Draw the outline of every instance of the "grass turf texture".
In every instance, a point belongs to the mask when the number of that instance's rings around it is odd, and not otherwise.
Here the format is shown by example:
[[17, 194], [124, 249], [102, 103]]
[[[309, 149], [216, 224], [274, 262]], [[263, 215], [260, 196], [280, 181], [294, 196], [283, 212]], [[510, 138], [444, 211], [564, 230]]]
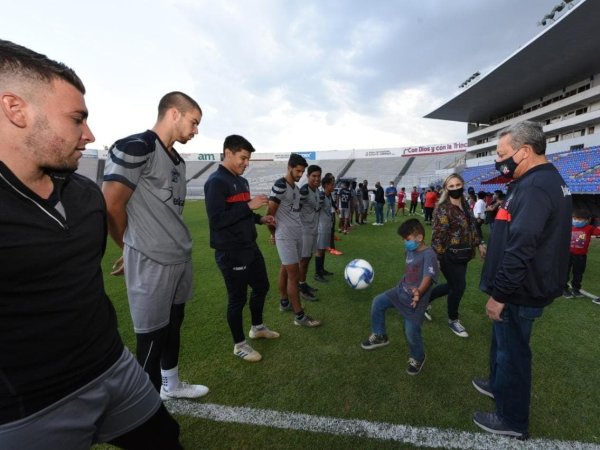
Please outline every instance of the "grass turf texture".
[[[322, 284], [313, 280], [314, 264], [312, 260], [307, 281], [319, 290], [319, 302], [305, 302], [306, 312], [323, 321], [323, 326], [314, 330], [292, 325], [293, 314], [278, 311], [277, 280], [279, 261], [275, 247], [267, 243], [267, 228], [260, 226], [258, 241], [266, 259], [271, 285], [264, 312], [265, 324], [281, 333], [281, 339], [249, 341], [264, 357], [262, 362], [251, 364], [233, 356], [231, 336], [226, 321], [226, 290], [209, 244], [207, 219], [203, 201], [188, 201], [184, 217], [194, 237], [195, 298], [188, 304], [182, 334], [181, 379], [210, 386], [211, 392], [199, 402], [301, 413], [313, 415], [478, 432], [471, 419], [474, 410], [492, 411], [494, 402], [475, 391], [471, 384], [472, 377], [487, 375], [491, 327], [484, 310], [487, 297], [477, 289], [482, 262], [478, 257], [469, 264], [467, 288], [460, 307], [461, 321], [471, 336], [466, 339], [455, 336], [447, 326], [446, 303], [442, 298], [433, 303], [433, 322], [424, 322], [423, 333], [428, 362], [416, 378], [405, 374], [409, 351], [404, 340], [401, 317], [391, 309], [387, 316], [387, 329], [392, 345], [369, 352], [362, 350], [359, 343], [370, 334], [370, 307], [373, 296], [395, 285], [404, 271], [404, 252], [402, 240], [395, 232], [402, 217], [382, 227], [357, 226], [336, 245], [345, 255], [326, 257], [326, 268], [335, 273], [330, 283]], [[557, 298], [535, 325], [532, 339], [533, 357], [533, 385], [530, 432], [533, 438], [539, 438], [600, 443], [600, 405], [597, 388], [600, 384], [600, 375], [598, 358], [600, 307], [587, 298], [571, 299]], [[178, 416], [182, 431], [182, 442], [186, 448], [230, 449], [289, 448], [416, 448], [409, 445], [377, 440], [227, 423]], [[123, 278], [108, 275], [112, 263], [121, 254], [111, 241], [103, 263], [107, 291], [117, 310], [121, 334], [132, 352], [135, 346]], [[353, 291], [343, 281], [343, 268], [353, 258], [367, 259], [376, 271], [373, 284], [365, 290]], [[600, 295], [600, 240], [594, 239], [591, 244], [583, 289]], [[244, 315], [246, 335], [251, 325], [247, 306]], [[428, 243], [430, 227], [426, 226]]]

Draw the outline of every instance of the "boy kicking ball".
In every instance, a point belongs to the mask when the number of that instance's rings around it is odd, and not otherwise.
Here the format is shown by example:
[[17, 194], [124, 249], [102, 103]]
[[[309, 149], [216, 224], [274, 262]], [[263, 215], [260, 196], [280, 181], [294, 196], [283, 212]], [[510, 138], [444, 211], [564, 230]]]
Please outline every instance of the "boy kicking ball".
[[402, 223], [398, 229], [398, 234], [403, 238], [406, 251], [406, 262], [405, 273], [397, 286], [378, 295], [373, 300], [371, 310], [371, 327], [372, 333], [367, 340], [361, 343], [361, 347], [366, 350], [372, 350], [389, 344], [385, 326], [385, 316], [386, 310], [395, 307], [404, 318], [404, 330], [410, 353], [407, 371], [408, 375], [417, 375], [421, 370], [426, 358], [421, 333], [421, 327], [429, 300], [432, 285], [437, 280], [438, 267], [436, 254], [431, 247], [424, 245], [425, 229], [417, 219], [409, 219]]

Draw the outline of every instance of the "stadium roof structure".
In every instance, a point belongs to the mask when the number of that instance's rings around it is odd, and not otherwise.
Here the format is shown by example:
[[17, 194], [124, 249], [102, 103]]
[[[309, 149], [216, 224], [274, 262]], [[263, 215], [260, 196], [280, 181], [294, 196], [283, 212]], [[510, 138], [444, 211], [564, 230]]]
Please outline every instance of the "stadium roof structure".
[[429, 118], [463, 122], [489, 124], [493, 118], [518, 110], [526, 103], [555, 91], [562, 89], [569, 84], [582, 79], [582, 75], [600, 73], [600, 0], [582, 0], [563, 16], [485, 75], [468, 85], [465, 89], [443, 105], [424, 117]]

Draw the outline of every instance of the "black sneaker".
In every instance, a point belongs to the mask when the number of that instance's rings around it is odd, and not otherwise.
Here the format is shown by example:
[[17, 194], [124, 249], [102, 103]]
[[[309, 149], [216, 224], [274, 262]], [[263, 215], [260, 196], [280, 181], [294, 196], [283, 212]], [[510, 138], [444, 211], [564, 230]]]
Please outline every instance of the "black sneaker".
[[563, 291], [563, 297], [569, 299], [575, 297], [569, 288], [565, 288]]
[[300, 296], [303, 300], [312, 301], [317, 301], [318, 299], [318, 297], [312, 292], [308, 290], [300, 290]]
[[327, 270], [323, 270], [322, 274], [326, 276], [330, 276], [334, 275], [334, 273]]
[[304, 283], [305, 286], [308, 291], [314, 293], [312, 294], [316, 294], [316, 292], [320, 289], [316, 288], [312, 287], [313, 286], [308, 285], [308, 283]]
[[579, 289], [572, 289], [572, 293], [573, 297], [577, 298], [581, 298], [585, 296], [584, 295]]
[[322, 274], [315, 274], [314, 277], [315, 280], [319, 282], [325, 283], [329, 282], [329, 280], [325, 278]]
[[489, 384], [489, 380], [487, 379], [479, 378], [475, 378], [471, 381], [476, 390], [482, 394], [494, 399], [494, 395]]
[[501, 419], [494, 413], [477, 412], [473, 414], [473, 422], [478, 426], [484, 430], [491, 433], [496, 434], [515, 437], [521, 440], [524, 440], [528, 438], [528, 433], [516, 431], [511, 429], [503, 423]]
[[415, 359], [411, 357], [410, 357], [408, 362], [407, 373], [410, 375], [417, 375], [421, 370], [425, 361], [426, 357], [424, 356], [423, 360], [419, 362]]
[[370, 350], [388, 345], [389, 341], [387, 335], [383, 335], [371, 334], [368, 339], [361, 343], [361, 347], [366, 350]]

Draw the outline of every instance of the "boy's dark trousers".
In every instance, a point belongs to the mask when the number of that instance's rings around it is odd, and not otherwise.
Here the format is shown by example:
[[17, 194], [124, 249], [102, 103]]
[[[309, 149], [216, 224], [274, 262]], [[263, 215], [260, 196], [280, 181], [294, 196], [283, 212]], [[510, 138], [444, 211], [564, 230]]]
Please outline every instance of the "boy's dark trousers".
[[583, 275], [586, 269], [587, 255], [580, 255], [570, 254], [568, 270], [567, 283], [571, 277], [571, 288], [577, 291], [581, 289]]

